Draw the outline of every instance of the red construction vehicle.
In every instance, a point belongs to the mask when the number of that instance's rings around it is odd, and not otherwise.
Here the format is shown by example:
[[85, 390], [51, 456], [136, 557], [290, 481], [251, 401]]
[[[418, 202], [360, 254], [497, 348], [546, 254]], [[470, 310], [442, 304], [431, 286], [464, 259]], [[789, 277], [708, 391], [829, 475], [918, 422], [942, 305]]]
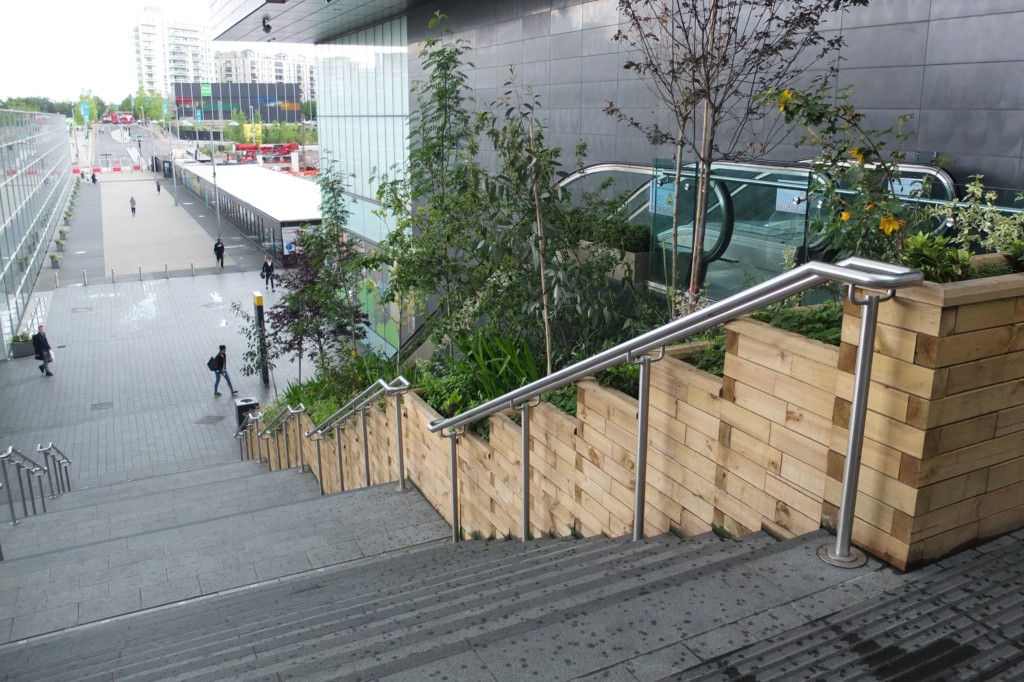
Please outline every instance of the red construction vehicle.
[[255, 161], [257, 153], [262, 155], [264, 162], [271, 163], [289, 162], [291, 153], [298, 151], [300, 147], [297, 143], [257, 144], [235, 144], [235, 150], [236, 160], [240, 163], [250, 163]]

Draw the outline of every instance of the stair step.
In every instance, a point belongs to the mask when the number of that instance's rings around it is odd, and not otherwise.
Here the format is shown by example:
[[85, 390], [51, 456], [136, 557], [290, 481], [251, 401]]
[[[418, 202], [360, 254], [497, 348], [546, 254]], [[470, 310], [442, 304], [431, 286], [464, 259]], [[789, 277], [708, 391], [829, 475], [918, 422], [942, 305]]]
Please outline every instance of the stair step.
[[115, 539], [132, 537], [152, 532], [280, 506], [282, 500], [298, 500], [319, 498], [319, 490], [313, 478], [285, 471], [268, 475], [255, 471], [251, 474], [226, 481], [205, 483], [184, 489], [154, 492], [91, 506], [76, 506], [25, 519], [0, 537], [10, 558], [22, 558]]
[[[937, 673], [951, 674], [949, 668], [963, 659], [994, 647], [985, 641], [995, 630], [1004, 629], [1010, 636], [997, 639], [1000, 652], [990, 652], [996, 661], [1016, 658], [1021, 665], [1024, 661], [1018, 645], [1006, 646], [1024, 633], [1024, 578], [1018, 569], [1024, 562], [1024, 545], [1005, 553], [966, 552], [973, 560], [952, 566], [940, 564], [926, 568], [912, 585], [879, 595], [736, 652], [723, 655], [702, 666], [679, 672], [673, 679], [698, 680], [724, 680], [723, 670], [734, 676], [749, 675], [761, 680], [782, 680], [843, 674], [844, 679], [855, 679], [860, 674], [871, 673], [884, 652], [888, 677], [903, 679], [933, 679]], [[827, 657], [820, 653], [837, 639], [846, 646]]]

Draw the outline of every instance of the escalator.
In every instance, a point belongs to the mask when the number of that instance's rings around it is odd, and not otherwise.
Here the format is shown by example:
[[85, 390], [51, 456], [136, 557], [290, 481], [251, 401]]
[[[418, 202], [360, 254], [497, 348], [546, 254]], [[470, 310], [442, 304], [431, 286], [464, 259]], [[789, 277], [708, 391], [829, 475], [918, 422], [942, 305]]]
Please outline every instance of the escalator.
[[[809, 162], [721, 162], [712, 165], [712, 187], [705, 238], [701, 279], [710, 298], [719, 300], [783, 272], [789, 262], [799, 264], [808, 260], [828, 258], [820, 239], [808, 230], [822, 204], [811, 191], [813, 169]], [[575, 198], [604, 189], [625, 196], [621, 210], [630, 223], [650, 226], [651, 238], [650, 288], [664, 290], [671, 277], [672, 233], [675, 169], [671, 160], [661, 160], [651, 164], [599, 164], [570, 175], [559, 186]], [[679, 219], [676, 242], [677, 286], [684, 287], [690, 278], [696, 187], [696, 165], [688, 164], [681, 169]], [[901, 164], [901, 183], [894, 191], [909, 201], [918, 201], [923, 187], [927, 187], [923, 201], [943, 202], [957, 197], [954, 178], [940, 168], [924, 164]]]

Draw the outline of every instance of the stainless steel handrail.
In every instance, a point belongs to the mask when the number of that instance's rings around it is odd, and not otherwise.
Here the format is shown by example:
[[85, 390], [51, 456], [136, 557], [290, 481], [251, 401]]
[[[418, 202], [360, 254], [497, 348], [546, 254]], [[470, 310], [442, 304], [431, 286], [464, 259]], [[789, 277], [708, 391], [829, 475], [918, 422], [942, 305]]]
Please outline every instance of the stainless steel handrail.
[[[41, 444], [37, 444], [37, 453], [43, 453], [44, 459], [48, 472], [52, 470], [52, 476], [48, 473], [47, 477], [50, 487], [50, 497], [53, 498], [71, 490], [69, 470], [72, 464], [71, 460], [55, 445], [51, 442], [44, 448]], [[56, 493], [54, 487], [54, 478], [56, 482]]]
[[[850, 422], [846, 467], [835, 549], [822, 548], [822, 558], [836, 565], [853, 566], [866, 559], [858, 550], [851, 551], [849, 544], [861, 450], [878, 304], [893, 297], [896, 289], [921, 282], [924, 275], [910, 268], [859, 258], [850, 258], [836, 264], [813, 262], [808, 263], [584, 360], [451, 418], [435, 420], [426, 425], [431, 432], [447, 431], [450, 439], [452, 524], [453, 542], [460, 539], [458, 495], [457, 438], [467, 425], [508, 408], [522, 410], [523, 470], [523, 540], [529, 539], [529, 409], [540, 396], [623, 362], [638, 364], [640, 371], [639, 380], [636, 479], [633, 537], [637, 541], [643, 534], [647, 440], [647, 413], [650, 382], [650, 364], [663, 358], [665, 346], [682, 338], [713, 327], [827, 281], [843, 282], [849, 286], [848, 299], [852, 304], [866, 306], [862, 316]], [[855, 287], [871, 290], [885, 290], [884, 295], [868, 291], [862, 298], [856, 296]]]
[[[316, 445], [319, 473], [322, 473], [322, 464], [320, 442], [328, 429], [335, 429], [335, 445], [339, 476], [339, 490], [344, 491], [343, 467], [340, 440], [337, 433], [344, 421], [357, 412], [360, 414], [362, 431], [364, 474], [365, 485], [370, 487], [369, 449], [367, 435], [366, 408], [374, 401], [383, 396], [391, 396], [395, 397], [396, 419], [396, 456], [398, 468], [398, 492], [407, 492], [402, 425], [401, 397], [412, 386], [404, 376], [399, 376], [389, 383], [379, 379], [322, 422], [305, 433], [307, 438], [314, 441]], [[324, 482], [321, 474], [321, 495], [324, 491]]]
[[[9, 463], [17, 467], [19, 488], [23, 505], [24, 516], [28, 517], [28, 501], [31, 501], [33, 516], [38, 513], [35, 501], [35, 496], [32, 478], [40, 479], [44, 476], [48, 476], [48, 467], [41, 466], [33, 460], [12, 446], [9, 446], [5, 452], [0, 455], [0, 466], [3, 470], [4, 483], [8, 484], [8, 478], [6, 468]], [[15, 516], [12, 494], [8, 485], [8, 499], [13, 525], [17, 523]], [[43, 513], [46, 513], [45, 496], [41, 479], [39, 485], [39, 494]], [[26, 498], [21, 476], [22, 470], [26, 472], [25, 479], [28, 483], [30, 495]]]
[[240, 457], [240, 461], [244, 461], [245, 457], [246, 439], [246, 435], [254, 427], [258, 425], [260, 419], [262, 419], [262, 412], [254, 409], [246, 412], [243, 420], [236, 431], [232, 436], [239, 441]]
[[300, 403], [298, 408], [293, 408], [287, 404], [275, 417], [270, 420], [258, 436], [262, 438], [266, 438], [268, 433], [273, 433], [277, 431], [287, 419], [296, 414], [304, 413], [306, 410], [304, 404]]

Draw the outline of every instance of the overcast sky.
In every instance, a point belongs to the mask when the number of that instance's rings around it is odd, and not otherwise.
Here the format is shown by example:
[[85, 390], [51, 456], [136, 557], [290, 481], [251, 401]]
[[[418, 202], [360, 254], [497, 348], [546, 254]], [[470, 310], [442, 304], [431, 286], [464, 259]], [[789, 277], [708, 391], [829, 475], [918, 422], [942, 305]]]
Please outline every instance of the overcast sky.
[[[90, 90], [105, 101], [119, 102], [137, 90], [132, 31], [139, 12], [146, 6], [159, 6], [165, 14], [200, 22], [208, 21], [209, 0], [129, 0], [119, 3], [85, 0], [5, 0], [3, 4], [4, 36], [0, 43], [0, 98], [38, 96], [59, 100], [77, 100], [82, 90]], [[275, 44], [273, 51], [313, 56], [312, 45]], [[266, 46], [260, 43], [244, 44], [213, 42], [214, 52], [248, 48], [266, 51]]]

